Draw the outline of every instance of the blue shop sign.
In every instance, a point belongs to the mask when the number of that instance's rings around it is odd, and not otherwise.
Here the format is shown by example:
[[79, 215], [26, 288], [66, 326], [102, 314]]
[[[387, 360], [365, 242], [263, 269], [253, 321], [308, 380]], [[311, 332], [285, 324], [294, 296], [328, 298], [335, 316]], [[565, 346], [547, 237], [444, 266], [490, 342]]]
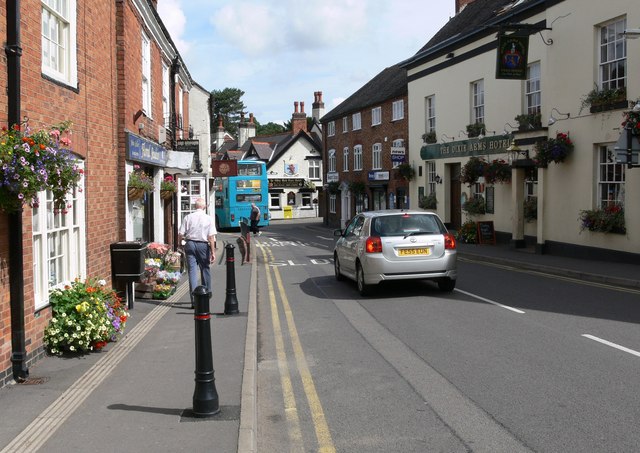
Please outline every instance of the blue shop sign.
[[151, 141], [127, 131], [126, 132], [126, 155], [128, 160], [138, 161], [158, 166], [165, 166], [167, 159], [167, 150], [157, 143]]

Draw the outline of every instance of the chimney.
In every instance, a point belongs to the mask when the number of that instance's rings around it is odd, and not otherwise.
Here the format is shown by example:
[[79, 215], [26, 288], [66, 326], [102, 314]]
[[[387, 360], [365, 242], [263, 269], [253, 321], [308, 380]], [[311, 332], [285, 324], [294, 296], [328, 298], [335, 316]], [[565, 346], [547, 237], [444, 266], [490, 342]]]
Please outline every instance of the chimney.
[[223, 144], [224, 144], [225, 130], [223, 123], [223, 119], [221, 115], [219, 115], [218, 118], [218, 125], [217, 130], [215, 136], [215, 148], [216, 150], [220, 149]]
[[253, 113], [249, 113], [249, 122], [247, 125], [248, 130], [248, 134], [247, 138], [252, 138], [256, 136], [256, 126], [254, 121], [254, 117]]
[[455, 0], [455, 11], [456, 15], [462, 11], [468, 4], [473, 3], [474, 0]]
[[158, 0], [151, 0], [151, 3], [155, 10], [157, 10], [157, 8]]
[[322, 91], [314, 92], [314, 101], [312, 105], [312, 117], [315, 121], [319, 123], [321, 119], [325, 112], [324, 109], [324, 104], [322, 100]]
[[[307, 133], [307, 126], [306, 115], [304, 112], [304, 102], [297, 103], [297, 100], [294, 104], [294, 111], [291, 122], [292, 126], [292, 134], [295, 135], [301, 130]], [[298, 112], [298, 107], [300, 103], [301, 110], [302, 111]]]

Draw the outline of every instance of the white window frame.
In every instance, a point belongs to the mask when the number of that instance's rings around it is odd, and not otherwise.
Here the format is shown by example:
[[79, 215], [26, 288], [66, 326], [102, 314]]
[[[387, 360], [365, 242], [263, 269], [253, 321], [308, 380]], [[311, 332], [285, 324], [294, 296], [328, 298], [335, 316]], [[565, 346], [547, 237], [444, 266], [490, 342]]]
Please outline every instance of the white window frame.
[[336, 154], [335, 149], [331, 149], [328, 153], [328, 172], [336, 172]]
[[142, 82], [142, 109], [147, 117], [151, 117], [152, 108], [151, 81], [151, 42], [144, 32], [142, 35], [141, 41], [142, 51], [142, 72], [141, 76]]
[[352, 114], [352, 130], [360, 130], [361, 128], [361, 113], [359, 112]]
[[622, 34], [626, 28], [626, 18], [622, 18], [604, 24], [600, 27], [599, 34], [599, 65], [598, 69], [599, 77], [598, 86], [602, 90], [616, 89], [626, 87], [627, 61], [627, 38]]
[[[67, 208], [63, 210], [54, 209], [52, 192], [46, 191], [40, 192], [38, 196], [39, 206], [32, 209], [33, 282], [35, 310], [41, 309], [49, 304], [49, 295], [51, 290], [63, 287], [78, 278], [84, 280], [86, 276], [85, 194], [80, 188], [84, 182], [82, 178], [78, 187], [72, 193], [67, 195]], [[79, 169], [84, 167], [83, 162], [76, 162]]]
[[331, 121], [327, 123], [327, 136], [331, 137], [334, 136], [335, 136], [335, 121]]
[[537, 114], [541, 112], [541, 67], [540, 62], [535, 62], [528, 65], [527, 70], [527, 78], [525, 84], [525, 96], [526, 114]]
[[168, 129], [170, 128], [170, 97], [169, 93], [170, 89], [170, 73], [169, 66], [163, 62], [162, 65], [162, 96], [163, 118], [163, 123], [165, 128]]
[[270, 191], [269, 196], [269, 206], [271, 210], [281, 210], [281, 200], [280, 193], [271, 193]]
[[380, 143], [376, 143], [372, 145], [372, 170], [378, 170], [382, 169], [382, 144]]
[[330, 194], [329, 197], [329, 212], [333, 214], [337, 213], [336, 212], [336, 203], [337, 195], [335, 194]]
[[343, 150], [343, 172], [348, 172], [349, 170], [349, 147], [344, 147]]
[[425, 132], [435, 132], [436, 128], [436, 106], [435, 101], [436, 103], [435, 95], [432, 95], [425, 98], [425, 115], [426, 121]]
[[42, 73], [51, 78], [72, 87], [77, 88], [78, 83], [77, 66], [77, 29], [76, 0], [42, 0], [41, 23], [41, 67]]
[[348, 131], [348, 116], [344, 116], [346, 117], [343, 117], [342, 122], [343, 133], [347, 133]]
[[471, 83], [471, 103], [472, 107], [471, 112], [471, 123], [484, 123], [485, 114], [484, 109], [484, 80], [480, 79]]
[[597, 187], [598, 195], [598, 208], [604, 208], [613, 204], [618, 204], [624, 206], [625, 198], [625, 181], [626, 177], [625, 164], [616, 163], [615, 152], [612, 146], [601, 146], [599, 150], [598, 163]]
[[392, 104], [392, 121], [396, 121], [404, 119], [404, 100], [397, 100], [399, 101], [394, 101]]
[[382, 114], [381, 107], [376, 107], [371, 110], [371, 125], [373, 126], [380, 125], [382, 121], [381, 118]]
[[353, 169], [355, 171], [361, 171], [363, 163], [362, 162], [362, 145], [355, 145], [353, 149], [354, 164]]
[[437, 185], [436, 178], [437, 175], [436, 170], [436, 161], [427, 161], [426, 164], [427, 181], [428, 189], [428, 194], [432, 194], [436, 192], [436, 183]]
[[321, 179], [320, 174], [321, 176], [321, 168], [320, 161], [316, 159], [309, 159], [308, 162], [309, 167], [308, 170], [309, 179], [319, 180]]

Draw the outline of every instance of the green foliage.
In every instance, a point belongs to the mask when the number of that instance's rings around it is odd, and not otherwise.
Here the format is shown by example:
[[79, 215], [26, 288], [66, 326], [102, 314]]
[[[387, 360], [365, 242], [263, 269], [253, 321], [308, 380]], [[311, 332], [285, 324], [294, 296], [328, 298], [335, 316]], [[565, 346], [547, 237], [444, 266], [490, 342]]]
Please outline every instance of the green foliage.
[[599, 208], [591, 210], [581, 210], [579, 219], [581, 223], [580, 231], [587, 230], [597, 232], [625, 234], [626, 230], [624, 211], [624, 207], [619, 204], [612, 204], [603, 208]]
[[490, 184], [501, 183], [507, 183], [511, 182], [511, 166], [507, 162], [502, 159], [495, 159], [489, 163], [484, 167], [484, 171], [483, 175], [485, 178], [486, 183]]
[[471, 198], [464, 203], [461, 209], [471, 216], [476, 215], [480, 215], [485, 214], [485, 201], [484, 197], [480, 196], [476, 196]]
[[113, 290], [106, 287], [105, 280], [97, 280], [89, 279], [84, 282], [77, 280], [62, 289], [56, 289], [52, 291], [49, 298], [52, 309], [52, 318], [44, 332], [44, 343], [50, 354], [59, 355], [66, 352], [75, 353], [83, 353], [104, 347], [108, 341], [115, 341], [123, 333], [126, 321], [129, 315], [121, 300]]
[[461, 170], [461, 182], [467, 185], [471, 185], [477, 182], [477, 181], [480, 176], [484, 176], [486, 166], [488, 165], [486, 161], [482, 158], [477, 157], [473, 156], [464, 165]]
[[456, 239], [461, 242], [473, 244], [477, 242], [477, 227], [476, 222], [469, 220], [462, 225], [460, 229], [457, 233]]
[[153, 191], [154, 187], [153, 180], [140, 166], [136, 164], [133, 170], [129, 175], [127, 186], [129, 188], [133, 188], [142, 189], [145, 191]]
[[431, 131], [422, 135], [422, 138], [424, 142], [428, 144], [432, 144], [437, 142], [436, 132], [435, 131]]
[[273, 122], [270, 122], [263, 125], [259, 124], [256, 120], [256, 136], [269, 135], [274, 135], [284, 133], [286, 130], [284, 126]]
[[415, 176], [415, 169], [408, 163], [404, 162], [399, 165], [396, 169], [401, 177], [408, 181], [411, 181]]
[[166, 175], [164, 179], [162, 180], [160, 190], [163, 191], [177, 192], [177, 183], [175, 179], [170, 175]]
[[331, 194], [337, 194], [339, 190], [339, 183], [337, 182], [332, 182], [328, 183], [327, 191]]
[[558, 132], [556, 138], [536, 143], [534, 161], [541, 166], [545, 166], [551, 162], [560, 163], [564, 161], [573, 150], [574, 148], [572, 141], [566, 133]]
[[349, 189], [351, 193], [357, 195], [362, 194], [366, 191], [366, 186], [364, 182], [360, 181], [354, 181], [349, 184]]
[[524, 201], [523, 208], [523, 214], [524, 218], [528, 223], [537, 219], [537, 197], [529, 197]]
[[468, 137], [471, 138], [478, 137], [485, 129], [485, 124], [483, 123], [473, 123], [466, 126], [466, 129]]
[[614, 89], [600, 90], [596, 87], [584, 96], [581, 101], [581, 106], [580, 113], [583, 109], [587, 108], [604, 106], [618, 102], [626, 99], [626, 88], [624, 87]]
[[541, 113], [532, 113], [530, 114], [521, 114], [516, 116], [515, 119], [518, 122], [520, 130], [534, 130], [542, 128], [541, 119]]
[[236, 137], [238, 130], [238, 126], [241, 114], [247, 109], [241, 99], [245, 92], [237, 88], [230, 88], [228, 87], [222, 90], [213, 90], [211, 94], [213, 98], [213, 113], [212, 120], [221, 116], [223, 119], [223, 125], [226, 131]]
[[437, 200], [435, 192], [433, 192], [426, 196], [423, 196], [419, 201], [419, 207], [423, 209], [437, 209]]

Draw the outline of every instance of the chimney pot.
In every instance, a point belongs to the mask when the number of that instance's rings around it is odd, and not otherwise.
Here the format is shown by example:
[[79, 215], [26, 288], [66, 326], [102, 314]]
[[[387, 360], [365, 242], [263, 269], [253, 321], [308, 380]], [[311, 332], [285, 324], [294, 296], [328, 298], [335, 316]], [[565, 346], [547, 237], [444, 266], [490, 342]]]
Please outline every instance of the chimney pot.
[[300, 112], [303, 113], [304, 113], [304, 101], [301, 101], [300, 104]]
[[298, 113], [298, 103], [296, 100], [294, 103], [294, 113]]

